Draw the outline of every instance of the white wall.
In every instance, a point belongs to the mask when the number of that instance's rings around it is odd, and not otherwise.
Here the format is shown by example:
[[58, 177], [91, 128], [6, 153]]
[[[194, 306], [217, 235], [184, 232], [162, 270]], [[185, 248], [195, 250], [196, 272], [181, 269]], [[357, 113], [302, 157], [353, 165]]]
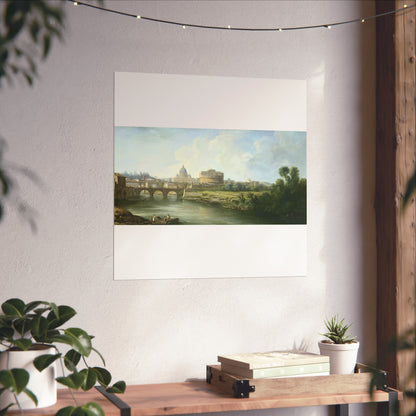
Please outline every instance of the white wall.
[[[359, 23], [324, 29], [274, 33], [186, 30], [100, 12], [67, 3], [67, 24], [64, 43], [54, 45], [49, 59], [39, 67], [40, 76], [33, 89], [19, 83], [1, 88], [0, 132], [8, 141], [7, 162], [30, 168], [41, 180], [43, 185], [37, 185], [17, 171], [19, 194], [37, 213], [37, 233], [33, 234], [12, 203], [8, 204], [5, 216], [0, 224], [0, 260], [1, 298], [20, 297], [27, 301], [40, 298], [73, 306], [79, 312], [74, 323], [96, 335], [96, 346], [103, 354], [116, 379], [123, 378], [129, 383], [171, 382], [204, 376], [206, 364], [215, 362], [218, 353], [290, 348], [304, 346], [315, 353], [325, 316], [338, 313], [353, 322], [353, 330], [361, 340], [360, 361], [369, 361], [375, 357], [376, 250], [373, 202], [375, 160], [375, 22]], [[123, 71], [267, 78], [307, 79], [308, 89], [308, 276], [301, 278], [270, 278], [142, 281], [113, 281], [113, 73]], [[334, 22], [374, 14], [374, 3], [369, 1], [107, 1], [104, 6], [147, 16], [205, 24], [244, 26], [293, 26]], [[294, 414], [309, 415], [325, 411], [324, 410], [276, 411], [278, 415]]]

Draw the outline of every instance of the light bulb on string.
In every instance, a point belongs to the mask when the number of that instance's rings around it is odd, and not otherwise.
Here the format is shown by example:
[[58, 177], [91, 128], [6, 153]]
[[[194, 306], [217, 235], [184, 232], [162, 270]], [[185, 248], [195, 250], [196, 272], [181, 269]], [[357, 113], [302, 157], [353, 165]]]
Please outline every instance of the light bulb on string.
[[74, 6], [83, 6], [128, 17], [150, 21], [156, 23], [175, 25], [180, 26], [184, 29], [189, 27], [198, 29], [215, 30], [225, 30], [246, 31], [255, 32], [266, 31], [270, 32], [275, 31], [298, 31], [304, 29], [312, 29], [325, 28], [330, 29], [334, 26], [338, 26], [353, 23], [360, 22], [364, 23], [370, 20], [377, 19], [377, 18], [402, 12], [407, 12], [411, 9], [415, 8], [416, 4], [409, 5], [404, 3], [403, 8], [390, 11], [369, 16], [325, 24], [311, 25], [302, 26], [273, 28], [267, 27], [252, 28], [244, 27], [219, 26], [187, 23], [183, 23], [175, 21], [165, 20], [133, 14], [113, 9], [110, 9], [82, 1], [66, 0], [73, 3]]

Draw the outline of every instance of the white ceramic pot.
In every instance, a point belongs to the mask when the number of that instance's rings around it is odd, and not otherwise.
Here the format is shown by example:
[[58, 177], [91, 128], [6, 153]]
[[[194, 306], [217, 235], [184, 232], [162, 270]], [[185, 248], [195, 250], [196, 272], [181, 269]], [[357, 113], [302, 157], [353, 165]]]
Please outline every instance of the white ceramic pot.
[[[33, 366], [33, 361], [37, 356], [45, 354], [56, 354], [55, 348], [45, 345], [38, 344], [33, 350], [21, 351], [5, 351], [0, 354], [0, 369], [22, 368], [28, 371], [30, 377], [29, 382], [26, 388], [32, 391], [36, 396], [38, 400], [38, 406], [23, 392], [18, 395], [18, 399], [20, 404], [23, 409], [30, 409], [46, 407], [55, 404], [57, 400], [57, 384], [55, 379], [56, 371], [55, 363], [40, 372]], [[4, 408], [11, 403], [16, 403], [13, 396], [10, 392], [6, 391], [0, 395], [0, 408]], [[13, 406], [10, 410], [17, 410], [17, 407]]]
[[320, 355], [330, 356], [330, 374], [350, 374], [354, 373], [355, 368], [357, 360], [357, 356], [359, 347], [359, 342], [348, 343], [344, 344], [336, 344], [324, 342], [319, 342]]

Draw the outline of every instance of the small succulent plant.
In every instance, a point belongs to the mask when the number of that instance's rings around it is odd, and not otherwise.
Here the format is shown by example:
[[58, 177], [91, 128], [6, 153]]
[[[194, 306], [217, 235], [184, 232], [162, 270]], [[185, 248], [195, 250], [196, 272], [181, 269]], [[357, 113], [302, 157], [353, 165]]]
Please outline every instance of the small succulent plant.
[[339, 344], [343, 344], [356, 342], [355, 340], [356, 338], [347, 333], [352, 324], [345, 324], [344, 319], [340, 319], [338, 315], [334, 315], [331, 319], [325, 319], [325, 325], [328, 332], [321, 334], [329, 339], [332, 343]]

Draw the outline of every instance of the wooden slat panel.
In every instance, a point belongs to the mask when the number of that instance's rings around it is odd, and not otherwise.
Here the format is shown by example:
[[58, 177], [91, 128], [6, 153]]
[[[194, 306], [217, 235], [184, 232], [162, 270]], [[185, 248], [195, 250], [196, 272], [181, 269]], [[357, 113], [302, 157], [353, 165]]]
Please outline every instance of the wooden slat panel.
[[[397, 232], [395, 199], [396, 195], [396, 181], [395, 177], [396, 165], [395, 115], [396, 109], [395, 80], [396, 76], [394, 35], [395, 21], [394, 15], [389, 15], [377, 20], [376, 30], [377, 34], [376, 58], [377, 64], [376, 98], [377, 106], [376, 166], [376, 193], [375, 200], [377, 239], [377, 272], [378, 276], [377, 293], [377, 347], [380, 364], [389, 373], [389, 385], [396, 386], [397, 375], [396, 360], [394, 354], [387, 354], [387, 342], [396, 332], [397, 313], [396, 300], [396, 236]], [[376, 2], [376, 12], [380, 14], [395, 9], [395, 0]]]
[[[397, 140], [396, 163], [397, 168], [396, 177], [396, 198], [397, 204], [396, 211], [398, 227], [397, 234], [397, 335], [403, 334], [410, 328], [416, 328], [415, 287], [415, 276], [416, 266], [415, 255], [416, 251], [415, 214], [414, 198], [412, 198], [407, 207], [403, 210], [401, 203], [408, 181], [415, 169], [415, 157], [416, 153], [415, 130], [416, 126], [415, 101], [416, 94], [415, 85], [415, 25], [416, 11], [413, 9], [407, 13], [396, 16], [395, 42], [397, 51], [396, 56], [396, 134]], [[397, 354], [398, 388], [402, 390], [406, 389], [415, 388], [415, 377], [409, 379], [409, 372], [414, 369], [416, 356], [414, 350]], [[414, 408], [414, 402], [405, 399], [401, 406], [402, 413], [409, 414]], [[396, 2], [396, 7], [403, 7], [405, 1], [401, 0]], [[416, 1], [405, 2], [409, 6], [413, 6]]]
[[[408, 370], [414, 367], [415, 359], [415, 351], [408, 354], [400, 353], [388, 353], [387, 346], [390, 341], [416, 325], [415, 286], [416, 256], [415, 203], [413, 198], [403, 211], [402, 201], [407, 182], [415, 170], [416, 148], [415, 137], [416, 121], [415, 112], [415, 24], [416, 12], [414, 8], [403, 12], [377, 19], [377, 101], [376, 198], [375, 203], [377, 223], [378, 280], [377, 345], [382, 367], [389, 371], [389, 384], [403, 389], [415, 387], [415, 380], [407, 381]], [[415, 0], [376, 1], [376, 13], [403, 8], [406, 3], [410, 7], [414, 5]], [[414, 405], [405, 403], [402, 409], [407, 414]]]

